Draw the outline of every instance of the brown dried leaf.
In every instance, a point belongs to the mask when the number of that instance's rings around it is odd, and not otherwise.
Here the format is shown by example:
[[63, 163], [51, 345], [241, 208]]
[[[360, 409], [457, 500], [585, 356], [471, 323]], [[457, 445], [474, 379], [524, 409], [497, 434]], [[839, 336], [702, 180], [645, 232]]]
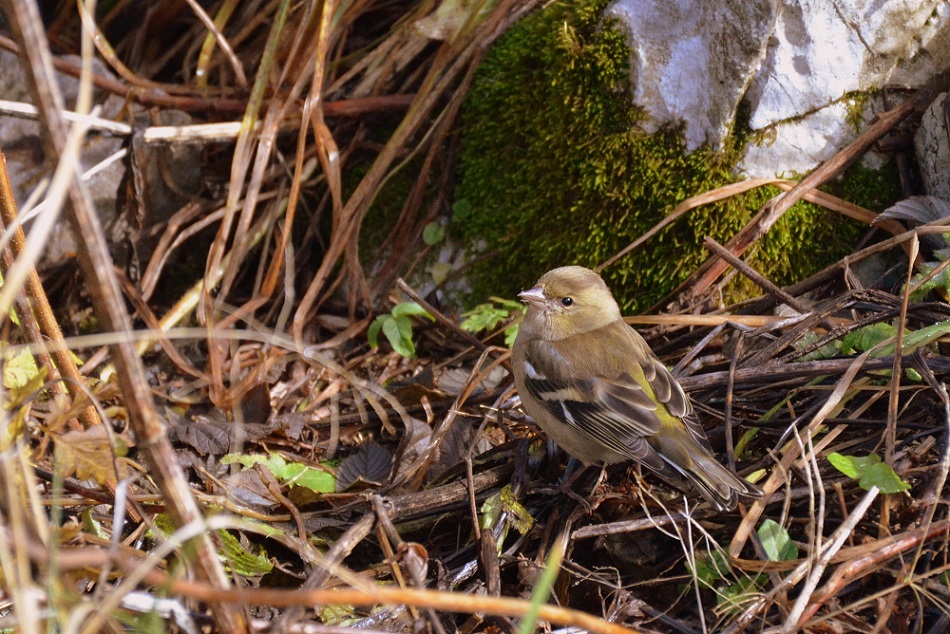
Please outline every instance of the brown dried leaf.
[[[231, 450], [231, 443], [238, 424], [226, 419], [220, 411], [214, 410], [202, 415], [191, 418], [179, 415], [172, 410], [166, 408], [166, 416], [172, 428], [176, 440], [191, 447], [201, 455], [221, 455]], [[278, 426], [274, 424], [251, 423], [245, 422], [241, 427], [241, 438], [245, 441], [258, 441], [272, 432]]]
[[358, 482], [377, 484], [385, 482], [388, 478], [392, 469], [392, 455], [387, 449], [374, 442], [367, 442], [360, 446], [356, 453], [352, 454], [339, 465], [337, 472], [337, 491], [343, 491]]
[[216, 455], [226, 453], [230, 446], [230, 435], [232, 423], [207, 417], [201, 420], [190, 420], [166, 408], [167, 419], [170, 423], [176, 439], [180, 442], [192, 447], [200, 455]]
[[227, 489], [227, 495], [247, 506], [270, 507], [279, 503], [262, 480], [260, 475], [255, 469], [246, 469], [237, 473], [228, 475], [223, 481]]
[[64, 477], [70, 477], [74, 475], [81, 480], [91, 479], [102, 485], [115, 487], [118, 480], [115, 468], [115, 453], [107, 430], [103, 424], [88, 429], [72, 431], [54, 437], [55, 449], [55, 459], [62, 471]]

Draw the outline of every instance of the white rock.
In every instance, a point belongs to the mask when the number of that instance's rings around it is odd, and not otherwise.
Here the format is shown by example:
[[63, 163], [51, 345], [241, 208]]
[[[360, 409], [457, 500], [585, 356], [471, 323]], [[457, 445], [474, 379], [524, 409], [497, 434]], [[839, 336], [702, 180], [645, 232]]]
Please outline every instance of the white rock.
[[607, 10], [607, 14], [619, 20], [627, 34], [632, 51], [631, 69], [635, 103], [645, 109], [650, 118], [644, 125], [648, 132], [655, 132], [661, 125], [683, 122], [688, 150], [704, 144], [718, 148], [732, 129], [737, 108], [765, 54], [770, 32], [774, 25], [777, 0], [750, 0], [746, 2], [704, 2], [700, 0], [616, 0]]
[[768, 142], [749, 146], [740, 168], [748, 174], [758, 176], [809, 171], [853, 140], [857, 132], [848, 124], [849, 94], [876, 92], [886, 87], [918, 88], [943, 69], [950, 68], [950, 2], [944, 0], [752, 0], [745, 2], [688, 0], [616, 0], [606, 12], [623, 23], [632, 51], [633, 102], [644, 109], [650, 119], [642, 127], [651, 132], [664, 125], [683, 125], [688, 150], [706, 144], [716, 149], [733, 129], [738, 105], [744, 100], [749, 109], [749, 126]]
[[[831, 158], [843, 147], [856, 138], [858, 132], [849, 121], [854, 118], [854, 109], [859, 107], [854, 100], [846, 98], [813, 113], [791, 121], [779, 123], [760, 134], [759, 138], [747, 144], [736, 171], [750, 178], [779, 176], [798, 177]], [[861, 161], [873, 170], [882, 167], [886, 160], [883, 155], [869, 151]], [[875, 112], [884, 108], [875, 99], [863, 108], [862, 121], [869, 121]]]
[[919, 34], [943, 0], [918, 0], [912, 3], [901, 0], [841, 0], [834, 2], [823, 0], [800, 0], [796, 2], [783, 2], [772, 37], [765, 62], [750, 87], [748, 98], [752, 109], [750, 126], [756, 130], [818, 110], [853, 92], [876, 90], [893, 81], [892, 74], [901, 59], [915, 57], [920, 49]]

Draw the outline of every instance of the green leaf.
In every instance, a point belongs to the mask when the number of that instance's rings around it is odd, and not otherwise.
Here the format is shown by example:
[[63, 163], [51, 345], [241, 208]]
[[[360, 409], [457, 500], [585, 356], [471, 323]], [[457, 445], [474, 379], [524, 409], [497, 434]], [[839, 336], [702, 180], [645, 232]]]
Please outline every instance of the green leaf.
[[480, 517], [479, 522], [481, 530], [491, 530], [495, 527], [503, 509], [500, 492], [488, 497], [483, 503], [480, 509]]
[[391, 319], [391, 316], [387, 315], [380, 315], [372, 322], [367, 332], [367, 337], [369, 344], [372, 349], [378, 348], [378, 335], [383, 323], [387, 318]]
[[478, 305], [473, 309], [462, 314], [465, 318], [460, 325], [460, 328], [466, 331], [475, 333], [493, 329], [503, 321], [509, 317], [510, 311], [497, 307], [489, 303], [483, 303]]
[[885, 322], [878, 322], [847, 334], [841, 341], [841, 353], [846, 355], [851, 354], [856, 351], [863, 352], [868, 350], [878, 344], [895, 335], [897, 331], [895, 327]]
[[260, 555], [252, 554], [242, 547], [239, 540], [228, 532], [220, 529], [216, 533], [222, 547], [219, 553], [220, 557], [234, 573], [247, 577], [269, 573], [273, 568], [273, 564], [267, 557], [262, 548]]
[[879, 457], [873, 454], [863, 457], [844, 456], [837, 453], [833, 453], [828, 456], [829, 462], [845, 475], [857, 480], [860, 487], [865, 490], [869, 490], [873, 486], [878, 487], [882, 493], [892, 494], [908, 490], [911, 486], [898, 476], [891, 466], [883, 463]]
[[428, 269], [430, 275], [433, 281], [436, 285], [440, 285], [445, 282], [452, 270], [452, 268], [449, 264], [442, 262], [435, 262]]
[[288, 462], [280, 454], [272, 453], [267, 455], [259, 454], [227, 454], [221, 458], [221, 464], [229, 464], [238, 463], [246, 468], [250, 468], [257, 464], [261, 464], [270, 471], [278, 482], [292, 487], [297, 486], [303, 487], [318, 493], [330, 493], [336, 490], [335, 478], [333, 474], [323, 469], [318, 469], [302, 463]]
[[[865, 351], [886, 340], [896, 335], [897, 329], [889, 324], [880, 322], [848, 334], [841, 340], [842, 354], [850, 354], [854, 351]], [[950, 319], [914, 331], [906, 330], [902, 344], [902, 355], [910, 355], [918, 349], [929, 345], [944, 335], [950, 333]], [[871, 356], [878, 357], [884, 357], [893, 355], [895, 350], [895, 341], [874, 351]]]
[[[725, 579], [731, 570], [731, 565], [728, 559], [722, 551], [718, 549], [711, 552], [701, 552], [697, 553], [694, 559], [696, 577], [700, 585], [708, 589], [714, 589], [715, 585]], [[692, 566], [686, 565], [692, 569]]]
[[[835, 339], [806, 354], [800, 358], [802, 362], [822, 360], [841, 354], [842, 343], [841, 340]], [[804, 350], [810, 348], [824, 336], [818, 333], [809, 331], [798, 341], [793, 346], [798, 350]]]
[[565, 553], [566, 541], [557, 539], [550, 550], [546, 559], [541, 573], [532, 591], [529, 606], [517, 630], [517, 634], [531, 634], [536, 631], [540, 607], [548, 602], [553, 587], [558, 578]]
[[948, 320], [919, 329], [915, 331], [907, 332], [904, 337], [902, 351], [904, 355], [911, 354], [919, 348], [926, 346], [950, 332], [950, 320]]
[[[926, 282], [910, 295], [911, 301], [921, 301], [928, 294], [932, 291], [937, 291], [946, 296], [950, 290], [950, 267], [942, 271]], [[930, 273], [939, 263], [929, 262], [921, 265], [921, 272], [912, 277], [911, 282], [912, 287], [917, 286], [924, 277]]]
[[443, 240], [445, 235], [445, 229], [439, 222], [430, 222], [424, 227], [422, 235], [424, 243], [429, 246], [437, 244]]
[[412, 321], [407, 317], [401, 316], [394, 319], [400, 338], [411, 342], [413, 334], [413, 326]]
[[167, 513], [160, 513], [152, 517], [151, 526], [146, 533], [146, 535], [152, 538], [156, 538], [159, 534], [163, 537], [168, 537], [175, 533], [175, 524]]
[[515, 340], [516, 339], [520, 329], [520, 321], [518, 321], [505, 328], [504, 332], [505, 336], [505, 344], [510, 348], [512, 347]]
[[283, 473], [284, 476], [283, 481], [291, 487], [298, 486], [308, 489], [317, 493], [333, 493], [336, 489], [336, 482], [333, 474], [322, 469], [315, 468], [299, 463], [289, 463]]
[[873, 454], [863, 457], [846, 456], [836, 452], [834, 452], [828, 455], [829, 462], [837, 469], [844, 474], [854, 479], [860, 479], [866, 470], [872, 465], [882, 461], [877, 455]]
[[412, 359], [415, 355], [415, 349], [412, 340], [411, 324], [408, 324], [408, 336], [404, 336], [405, 327], [401, 328], [400, 323], [406, 324], [408, 320], [402, 320], [390, 318], [384, 321], [382, 328], [383, 332], [396, 352], [402, 356]]
[[24, 348], [12, 359], [8, 360], [4, 365], [3, 374], [3, 385], [8, 389], [22, 388], [29, 384], [33, 378], [38, 376], [38, 368], [35, 359], [28, 349]]
[[[521, 303], [497, 297], [491, 297], [492, 302], [479, 304], [473, 309], [464, 313], [465, 320], [459, 325], [461, 329], [475, 333], [492, 330], [505, 321], [511, 318], [513, 314], [524, 312], [524, 307]], [[520, 321], [516, 320], [504, 329], [505, 342], [508, 347], [512, 346], [519, 329]]]
[[762, 574], [752, 578], [740, 578], [737, 583], [732, 584], [724, 588], [717, 593], [717, 608], [726, 613], [732, 615], [743, 609], [760, 594], [757, 588], [768, 581], [767, 575]]
[[519, 312], [523, 312], [527, 309], [523, 302], [495, 296], [492, 296], [488, 298], [493, 302], [500, 305], [505, 308], [510, 312], [518, 311]]
[[785, 561], [797, 559], [799, 554], [798, 547], [791, 539], [786, 529], [772, 519], [766, 519], [759, 528], [757, 532], [759, 537], [768, 556], [771, 561]]
[[110, 539], [110, 535], [108, 531], [104, 530], [101, 523], [97, 520], [93, 514], [92, 509], [87, 509], [82, 512], [81, 517], [83, 531], [104, 540]]
[[735, 446], [734, 453], [735, 457], [737, 460], [741, 458], [752, 441], [758, 434], [761, 428], [759, 427], [750, 427], [741, 435]]
[[419, 316], [428, 318], [431, 322], [435, 320], [435, 318], [416, 302], [402, 302], [393, 307], [391, 313], [392, 317], [397, 318], [397, 319], [404, 316]]
[[869, 466], [859, 481], [859, 486], [865, 490], [869, 490], [873, 486], [877, 486], [882, 493], [890, 494], [897, 493], [911, 489], [910, 485], [902, 480], [896, 473], [891, 466], [881, 462]]

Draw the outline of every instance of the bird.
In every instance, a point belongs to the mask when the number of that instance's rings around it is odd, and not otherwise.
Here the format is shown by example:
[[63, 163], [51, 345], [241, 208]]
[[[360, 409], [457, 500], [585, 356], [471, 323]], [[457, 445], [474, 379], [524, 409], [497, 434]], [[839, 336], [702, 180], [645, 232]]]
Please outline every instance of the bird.
[[512, 349], [513, 378], [525, 411], [554, 443], [587, 465], [604, 465], [634, 460], [679, 490], [693, 486], [710, 505], [720, 512], [734, 510], [740, 498], [762, 497], [763, 491], [718, 462], [688, 396], [666, 366], [656, 356], [643, 338], [623, 321], [620, 309], [604, 280], [595, 271], [579, 266], [565, 266], [548, 271], [538, 281], [536, 286], [517, 295], [528, 306]]

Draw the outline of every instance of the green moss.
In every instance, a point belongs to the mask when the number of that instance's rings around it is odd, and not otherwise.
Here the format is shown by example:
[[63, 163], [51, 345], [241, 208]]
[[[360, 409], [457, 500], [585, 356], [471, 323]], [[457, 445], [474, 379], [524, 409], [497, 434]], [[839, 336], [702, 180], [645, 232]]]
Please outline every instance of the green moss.
[[858, 134], [865, 125], [865, 114], [867, 110], [868, 103], [871, 99], [871, 95], [867, 93], [858, 93], [856, 92], [845, 95], [844, 100], [847, 112], [846, 119], [847, 124]]
[[[635, 125], [642, 115], [629, 104], [628, 68], [629, 52], [623, 34], [601, 18], [605, 0], [580, 0], [553, 4], [521, 21], [496, 43], [477, 74], [463, 112], [463, 132], [455, 200], [470, 204], [472, 212], [451, 225], [457, 236], [477, 251], [469, 276], [472, 302], [494, 294], [511, 296], [537, 279], [546, 269], [567, 264], [598, 265], [658, 223], [684, 199], [734, 181], [735, 149], [715, 153], [704, 148], [685, 156], [677, 129], [666, 129], [648, 136]], [[625, 311], [641, 310], [662, 298], [708, 257], [701, 243], [707, 234], [722, 242], [740, 230], [774, 192], [758, 191], [696, 210], [603, 273]], [[756, 248], [753, 263], [779, 284], [796, 280], [837, 259], [849, 250], [861, 227], [809, 204], [798, 204]]]

